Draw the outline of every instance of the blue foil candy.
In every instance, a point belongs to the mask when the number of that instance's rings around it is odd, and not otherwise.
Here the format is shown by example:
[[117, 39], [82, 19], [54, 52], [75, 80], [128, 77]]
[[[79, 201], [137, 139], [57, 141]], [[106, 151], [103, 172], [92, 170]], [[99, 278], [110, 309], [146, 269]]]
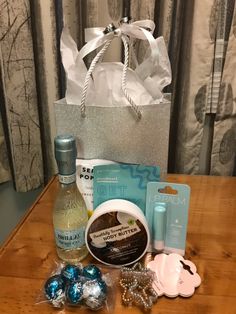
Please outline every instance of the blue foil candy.
[[67, 265], [62, 269], [61, 274], [62, 278], [64, 279], [66, 283], [68, 282], [72, 282], [77, 280], [79, 279], [80, 271], [78, 267], [77, 266], [68, 264], [69, 265]]
[[95, 279], [100, 279], [101, 277], [101, 272], [99, 268], [94, 265], [90, 264], [88, 265], [87, 266], [83, 268], [83, 276], [92, 280]]
[[64, 304], [65, 300], [71, 305], [86, 305], [90, 309], [94, 310], [98, 310], [102, 308], [106, 300], [107, 294], [107, 286], [105, 282], [101, 277], [101, 272], [99, 268], [92, 264], [85, 266], [82, 271], [78, 266], [67, 264], [62, 270], [60, 275], [55, 275], [49, 278], [46, 282], [44, 286], [45, 294], [47, 299], [51, 302], [53, 306], [61, 308]]
[[45, 292], [46, 298], [52, 302], [54, 306], [59, 307], [62, 305], [63, 301], [64, 294], [65, 284], [61, 276], [59, 275], [54, 275], [47, 280], [44, 286], [44, 290]]
[[81, 282], [73, 282], [68, 285], [66, 289], [66, 297], [69, 303], [74, 305], [79, 304], [82, 299], [83, 295], [83, 287]]

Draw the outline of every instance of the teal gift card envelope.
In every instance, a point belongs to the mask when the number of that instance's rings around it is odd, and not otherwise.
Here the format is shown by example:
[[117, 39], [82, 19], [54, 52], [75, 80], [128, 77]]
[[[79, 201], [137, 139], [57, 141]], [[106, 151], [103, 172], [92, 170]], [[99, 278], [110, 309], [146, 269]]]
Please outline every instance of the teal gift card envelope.
[[131, 164], [113, 164], [109, 165], [94, 166], [93, 194], [94, 200], [94, 209], [99, 205], [105, 201], [113, 199], [124, 199], [130, 201], [134, 203], [142, 209], [143, 213], [145, 213], [146, 201], [146, 197], [147, 183], [151, 181], [157, 182], [160, 181], [160, 166], [150, 166]]

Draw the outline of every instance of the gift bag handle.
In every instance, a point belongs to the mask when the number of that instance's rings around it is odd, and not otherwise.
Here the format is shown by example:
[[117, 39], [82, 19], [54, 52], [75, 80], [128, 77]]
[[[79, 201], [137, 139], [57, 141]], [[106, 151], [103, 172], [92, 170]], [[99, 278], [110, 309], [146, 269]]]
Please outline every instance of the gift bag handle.
[[[129, 102], [137, 117], [139, 120], [142, 116], [141, 112], [138, 107], [132, 99], [127, 91], [126, 85], [127, 83], [127, 72], [129, 60], [129, 43], [128, 39], [126, 35], [121, 35], [121, 38], [124, 45], [125, 58], [124, 65], [122, 73], [122, 80], [121, 82], [122, 90], [126, 98]], [[84, 85], [82, 93], [80, 108], [82, 117], [85, 117], [85, 103], [90, 79], [94, 69], [97, 63], [103, 56], [110, 45], [112, 41], [112, 39], [111, 39], [106, 42], [101, 50], [100, 50], [91, 63], [88, 71], [85, 78]]]
[[127, 72], [129, 61], [129, 45], [127, 36], [123, 35], [122, 34], [121, 38], [123, 42], [124, 46], [125, 57], [123, 70], [122, 75], [122, 90], [126, 98], [129, 102], [132, 108], [137, 116], [138, 119], [141, 119], [142, 115], [142, 114], [138, 107], [132, 99], [128, 93], [126, 88], [126, 84], [127, 80], [126, 81]]
[[82, 117], [85, 117], [85, 103], [88, 89], [89, 83], [90, 78], [93, 71], [96, 65], [99, 60], [103, 56], [107, 49], [110, 45], [112, 41], [112, 39], [111, 39], [107, 41], [103, 47], [95, 57], [92, 61], [86, 75], [82, 92], [81, 102], [80, 107]]

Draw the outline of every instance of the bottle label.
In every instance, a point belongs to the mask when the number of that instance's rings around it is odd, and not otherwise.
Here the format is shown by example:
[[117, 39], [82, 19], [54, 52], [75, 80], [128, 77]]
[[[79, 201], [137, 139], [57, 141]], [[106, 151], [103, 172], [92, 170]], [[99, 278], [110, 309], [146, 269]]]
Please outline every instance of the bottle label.
[[63, 184], [70, 184], [76, 181], [76, 173], [75, 173], [71, 175], [63, 175], [59, 174], [58, 176], [59, 178], [59, 182]]
[[56, 244], [59, 248], [67, 250], [80, 248], [82, 246], [85, 244], [85, 227], [81, 227], [81, 228], [75, 230], [71, 230], [67, 231], [56, 229], [54, 230], [55, 234], [55, 238]]

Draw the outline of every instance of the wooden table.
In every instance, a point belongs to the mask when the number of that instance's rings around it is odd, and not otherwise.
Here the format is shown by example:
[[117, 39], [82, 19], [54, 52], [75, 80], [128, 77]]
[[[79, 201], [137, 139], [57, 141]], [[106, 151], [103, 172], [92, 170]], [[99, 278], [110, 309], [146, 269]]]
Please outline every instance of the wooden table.
[[[203, 314], [212, 313], [236, 314], [236, 178], [224, 177], [173, 175], [168, 175], [168, 181], [190, 184], [191, 190], [191, 195], [186, 257], [194, 262], [202, 279], [202, 284], [191, 298], [187, 299], [179, 297], [172, 299], [161, 297], [153, 308], [152, 313], [168, 314], [179, 313], [199, 313]], [[58, 180], [54, 177], [20, 223], [15, 229], [0, 250], [0, 313], [20, 314], [25, 313], [92, 313], [86, 310], [72, 308], [64, 310], [56, 310], [46, 303], [35, 305], [36, 299], [57, 258], [54, 243], [52, 223], [52, 206], [58, 187]], [[115, 305], [113, 313], [142, 313], [137, 307], [126, 308], [122, 306], [119, 287], [117, 285]], [[112, 270], [114, 279], [118, 278], [118, 270]], [[84, 263], [92, 261], [91, 256]]]

